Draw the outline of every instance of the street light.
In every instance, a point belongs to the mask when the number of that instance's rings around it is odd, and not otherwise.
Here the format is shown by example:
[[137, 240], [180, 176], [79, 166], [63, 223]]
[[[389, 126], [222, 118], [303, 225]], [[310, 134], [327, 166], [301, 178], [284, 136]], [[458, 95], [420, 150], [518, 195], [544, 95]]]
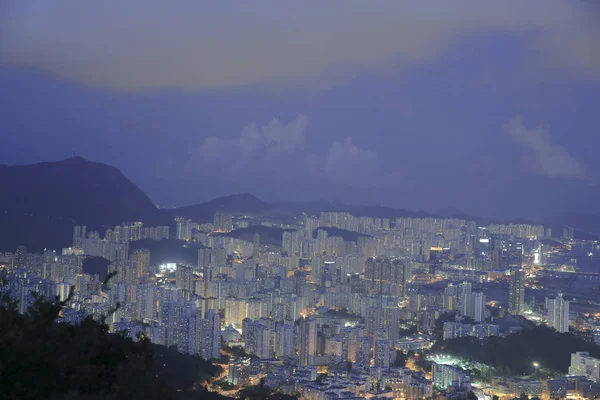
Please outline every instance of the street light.
[[539, 374], [538, 375], [539, 369], [539, 363], [534, 361], [533, 364], [534, 367], [536, 371], [536, 378]]

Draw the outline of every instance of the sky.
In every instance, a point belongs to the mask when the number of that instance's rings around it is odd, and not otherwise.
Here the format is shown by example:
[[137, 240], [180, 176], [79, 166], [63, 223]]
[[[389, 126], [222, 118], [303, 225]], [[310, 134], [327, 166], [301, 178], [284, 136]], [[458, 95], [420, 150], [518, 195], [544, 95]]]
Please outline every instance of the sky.
[[595, 1], [529, 0], [333, 1], [153, 1], [143, 0], [88, 2], [77, 0], [5, 0], [0, 3], [0, 163], [13, 165], [64, 159], [75, 155], [116, 166], [161, 206], [189, 205], [227, 194], [248, 192], [266, 200], [329, 200], [432, 211], [454, 207], [474, 215], [502, 218], [538, 218], [560, 212], [600, 213], [600, 131], [600, 3]]

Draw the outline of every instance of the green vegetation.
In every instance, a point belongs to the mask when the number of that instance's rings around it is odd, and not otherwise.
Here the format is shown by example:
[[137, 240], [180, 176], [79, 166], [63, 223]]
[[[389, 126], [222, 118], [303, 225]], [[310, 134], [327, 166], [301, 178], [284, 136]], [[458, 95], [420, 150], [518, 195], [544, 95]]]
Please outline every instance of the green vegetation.
[[263, 377], [258, 385], [250, 386], [243, 389], [238, 392], [238, 399], [241, 400], [298, 400], [298, 396], [294, 395], [290, 395], [275, 391], [266, 385]]
[[396, 357], [393, 364], [394, 367], [405, 367], [408, 358], [406, 354], [401, 350], [396, 350]]
[[25, 315], [18, 313], [18, 303], [2, 290], [0, 300], [0, 391], [3, 399], [183, 399], [194, 394], [207, 398], [223, 398], [217, 394], [208, 392], [202, 384], [220, 372], [220, 368], [198, 357], [181, 354], [165, 347], [151, 344], [147, 338], [141, 337], [139, 341], [134, 341], [122, 335], [109, 333], [105, 320], [97, 321], [90, 317], [75, 325], [56, 322], [66, 302], [49, 301], [37, 296], [34, 303]]
[[348, 320], [354, 320], [358, 321], [362, 320], [361, 316], [359, 315], [350, 313], [346, 308], [342, 308], [338, 310], [334, 309], [330, 309], [326, 311], [323, 315], [326, 316], [338, 318]]
[[491, 337], [481, 340], [471, 337], [442, 341], [438, 342], [430, 352], [435, 353], [442, 353], [461, 358], [467, 361], [485, 364], [494, 368], [496, 373], [508, 375], [515, 374], [529, 374], [533, 372], [533, 362], [538, 362], [542, 369], [567, 373], [571, 354], [580, 351], [589, 352], [592, 357], [600, 357], [600, 347], [578, 338], [568, 333], [559, 333], [554, 330], [544, 326], [539, 326], [532, 329], [510, 335], [505, 338]]

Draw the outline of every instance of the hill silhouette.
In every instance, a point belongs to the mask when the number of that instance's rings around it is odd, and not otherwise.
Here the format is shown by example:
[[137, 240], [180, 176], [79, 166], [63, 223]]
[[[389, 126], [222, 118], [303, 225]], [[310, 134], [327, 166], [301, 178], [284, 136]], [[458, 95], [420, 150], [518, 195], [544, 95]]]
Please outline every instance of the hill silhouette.
[[198, 221], [213, 221], [215, 212], [225, 212], [235, 214], [261, 214], [272, 210], [274, 207], [270, 204], [248, 193], [236, 194], [216, 198], [206, 202], [177, 208], [169, 211], [172, 216], [179, 216], [189, 218]]
[[170, 221], [164, 214], [160, 213], [147, 195], [116, 168], [100, 163], [92, 162], [79, 157], [75, 157], [63, 161], [14, 166], [0, 165], [0, 181], [6, 192], [0, 198], [0, 221], [5, 228], [0, 235], [0, 251], [14, 251], [15, 247], [22, 244], [32, 251], [39, 251], [46, 247], [57, 248], [70, 246], [72, 238], [72, 225], [82, 224], [94, 229], [109, 225], [114, 225], [127, 221], [140, 221], [150, 224], [165, 224]]

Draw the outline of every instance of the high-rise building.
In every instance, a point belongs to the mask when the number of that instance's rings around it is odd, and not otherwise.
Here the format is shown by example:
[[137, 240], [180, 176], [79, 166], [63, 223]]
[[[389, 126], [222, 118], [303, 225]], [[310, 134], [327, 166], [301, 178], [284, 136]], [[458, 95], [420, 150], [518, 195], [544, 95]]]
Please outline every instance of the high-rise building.
[[81, 226], [77, 225], [76, 224], [73, 228], [73, 242], [72, 240], [73, 247], [80, 247], [81, 243]]
[[574, 376], [584, 376], [596, 382], [600, 382], [600, 359], [594, 358], [590, 356], [588, 352], [579, 352], [571, 354], [571, 361], [569, 369], [567, 374]]
[[275, 342], [275, 357], [290, 357], [295, 355], [295, 347], [294, 326], [292, 321], [286, 321], [286, 323], [278, 323], [276, 327]]
[[18, 267], [23, 267], [27, 266], [27, 249], [23, 246], [19, 246], [16, 248], [15, 261], [15, 265]]
[[205, 315], [202, 321], [201, 334], [200, 355], [205, 359], [220, 358], [220, 346], [221, 320], [217, 310], [208, 310]]
[[512, 243], [507, 246], [503, 251], [503, 255], [504, 263], [506, 268], [511, 270], [518, 269], [522, 269], [523, 265], [522, 266], [523, 258], [523, 245], [520, 243]]
[[548, 326], [553, 328], [562, 333], [569, 331], [569, 301], [563, 299], [562, 294], [560, 294], [555, 298], [547, 300], [547, 308], [548, 312], [547, 316]]
[[135, 269], [137, 278], [141, 278], [146, 276], [148, 274], [150, 265], [150, 250], [145, 248], [143, 249], [138, 249], [133, 251], [131, 257], [131, 261]]
[[463, 282], [458, 285], [458, 309], [461, 314], [465, 316], [469, 316], [470, 312], [469, 307], [471, 304], [472, 284], [469, 282]]
[[568, 240], [573, 240], [574, 236], [574, 229], [573, 227], [565, 226], [562, 231], [562, 238]]
[[524, 270], [520, 269], [513, 269], [511, 272], [511, 277], [509, 287], [509, 312], [516, 315], [521, 314], [524, 310], [525, 281], [525, 274]]
[[375, 341], [374, 352], [374, 367], [389, 368], [390, 366], [390, 344], [389, 340], [385, 339], [379, 339]]
[[342, 342], [342, 361], [346, 362], [347, 361], [356, 362], [356, 354], [358, 338], [358, 330], [354, 327], [346, 327], [342, 328], [340, 334]]
[[156, 283], [148, 283], [146, 284], [138, 285], [134, 286], [137, 287], [137, 298], [136, 304], [138, 308], [138, 319], [143, 321], [144, 319], [151, 320], [156, 320], [157, 316], [157, 287]]
[[317, 344], [317, 320], [311, 316], [307, 318], [302, 318], [300, 322], [299, 331], [300, 335], [299, 336], [299, 366], [311, 366], [315, 364]]
[[370, 367], [371, 353], [371, 337], [367, 336], [362, 336], [357, 339], [356, 354], [356, 364], [360, 366], [364, 369], [368, 369]]
[[470, 377], [462, 370], [448, 365], [439, 364], [434, 362], [432, 365], [433, 384], [439, 388], [445, 389], [456, 384], [459, 387], [465, 388], [470, 390], [471, 385]]
[[222, 232], [231, 232], [233, 227], [233, 219], [232, 215], [224, 213], [218, 212], [214, 216], [214, 227], [215, 231]]
[[211, 249], [209, 248], [200, 248], [198, 251], [198, 267], [205, 267], [211, 265]]
[[475, 322], [481, 322], [485, 320], [486, 312], [485, 314], [486, 308], [486, 298], [484, 294], [480, 292], [476, 292], [471, 294], [471, 302], [472, 306], [469, 311], [472, 309], [472, 314], [468, 315], [473, 318]]
[[197, 224], [193, 223], [191, 220], [182, 218], [176, 218], [177, 227], [176, 238], [179, 240], [190, 241], [192, 237], [192, 232], [195, 227], [197, 227]]
[[192, 293], [193, 287], [193, 280], [192, 267], [180, 264], [177, 264], [176, 271], [176, 287], [185, 291], [188, 293]]

